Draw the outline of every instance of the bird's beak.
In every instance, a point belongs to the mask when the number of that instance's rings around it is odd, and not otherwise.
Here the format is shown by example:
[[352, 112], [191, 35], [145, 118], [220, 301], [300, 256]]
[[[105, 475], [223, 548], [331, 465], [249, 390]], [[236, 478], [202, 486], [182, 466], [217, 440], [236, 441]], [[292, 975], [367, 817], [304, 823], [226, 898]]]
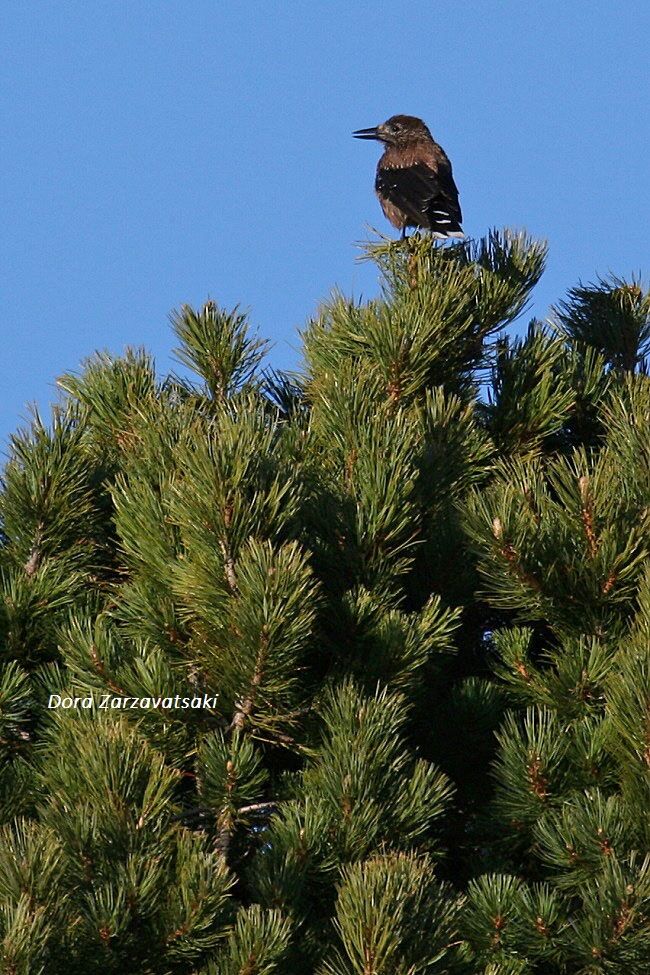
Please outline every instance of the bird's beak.
[[357, 130], [353, 133], [353, 137], [360, 139], [371, 140], [382, 140], [378, 130], [379, 126]]

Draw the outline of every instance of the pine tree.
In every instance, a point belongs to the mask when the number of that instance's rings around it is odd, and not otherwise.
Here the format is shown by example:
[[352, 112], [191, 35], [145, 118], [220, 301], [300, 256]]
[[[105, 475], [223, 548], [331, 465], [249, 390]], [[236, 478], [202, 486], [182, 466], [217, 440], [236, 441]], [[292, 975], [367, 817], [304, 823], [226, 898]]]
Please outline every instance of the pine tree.
[[650, 965], [650, 298], [639, 283], [612, 278], [573, 289], [548, 321], [511, 334], [544, 267], [545, 247], [523, 234], [493, 232], [485, 240], [437, 247], [426, 235], [367, 245], [382, 280], [379, 297], [363, 303], [335, 293], [303, 331], [304, 362], [299, 374], [277, 374], [266, 365], [267, 348], [239, 309], [183, 307], [171, 317], [184, 373], [161, 378], [145, 351], [96, 355], [58, 382], [62, 395], [49, 424], [38, 417], [12, 438], [1, 494], [0, 711], [0, 959], [10, 975], [78, 972], [191, 975], [646, 975]]

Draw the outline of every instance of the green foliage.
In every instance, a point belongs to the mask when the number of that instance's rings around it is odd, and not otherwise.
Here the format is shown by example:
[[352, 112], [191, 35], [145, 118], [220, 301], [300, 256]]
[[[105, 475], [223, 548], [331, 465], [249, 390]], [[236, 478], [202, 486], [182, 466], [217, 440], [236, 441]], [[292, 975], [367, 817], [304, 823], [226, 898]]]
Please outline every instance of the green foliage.
[[247, 317], [236, 308], [229, 312], [219, 309], [214, 302], [208, 301], [199, 313], [186, 304], [179, 313], [173, 313], [171, 319], [174, 330], [182, 344], [176, 353], [180, 362], [188, 366], [204, 380], [210, 395], [216, 402], [223, 402], [236, 390], [250, 381], [264, 357], [268, 343], [264, 341], [248, 338]]
[[51, 431], [47, 429], [36, 414], [31, 429], [15, 435], [11, 440], [9, 460], [4, 473], [0, 507], [4, 540], [1, 563], [3, 594], [0, 617], [5, 646], [5, 657], [17, 659], [29, 668], [56, 656], [56, 626], [67, 612], [88, 603], [94, 590], [100, 589], [111, 574], [112, 557], [109, 548], [110, 527], [102, 478], [107, 471], [89, 449], [87, 424], [76, 409], [55, 410]]
[[566, 301], [560, 302], [557, 314], [558, 324], [562, 332], [573, 341], [587, 344], [598, 350], [612, 367], [630, 371], [639, 366], [646, 372], [646, 358], [650, 349], [650, 295], [644, 292], [639, 281], [626, 282], [611, 274], [608, 279], [599, 279], [598, 283], [585, 286], [581, 285], [570, 290]]
[[567, 923], [558, 894], [547, 884], [529, 885], [512, 876], [496, 874], [485, 874], [470, 883], [468, 891], [468, 908], [463, 918], [464, 930], [472, 947], [471, 956], [475, 964], [485, 965], [485, 975], [492, 972], [537, 972], [536, 962], [541, 961], [554, 966], [546, 970], [559, 970], [560, 952], [559, 948]]
[[[321, 741], [303, 772], [291, 783], [290, 798], [273, 818], [264, 837], [264, 849], [251, 881], [263, 905], [279, 906], [309, 931], [316, 942], [324, 905], [333, 900], [338, 872], [342, 864], [358, 862], [388, 848], [394, 851], [427, 850], [439, 856], [439, 821], [449, 806], [452, 789], [447, 777], [424, 759], [416, 760], [406, 747], [403, 735], [406, 718], [402, 696], [380, 691], [369, 697], [349, 682], [328, 693], [321, 707], [323, 728]], [[310, 904], [310, 892], [318, 891], [318, 903]]]
[[58, 386], [70, 396], [72, 402], [80, 404], [88, 411], [91, 423], [99, 438], [108, 443], [115, 441], [118, 448], [127, 449], [132, 445], [131, 421], [133, 412], [141, 404], [152, 400], [157, 392], [154, 361], [142, 350], [127, 350], [123, 357], [115, 358], [107, 353], [97, 353], [84, 363], [85, 368], [80, 376], [66, 374], [58, 379]]
[[471, 381], [471, 371], [483, 363], [485, 340], [522, 311], [530, 291], [543, 272], [546, 247], [524, 235], [494, 232], [486, 240], [450, 248], [439, 248], [425, 235], [414, 235], [400, 247], [388, 242], [366, 246], [366, 256], [378, 264], [383, 280], [382, 298], [362, 307], [336, 295], [304, 333], [305, 351], [310, 376], [320, 385], [333, 383], [346, 360], [367, 367], [369, 381], [376, 382], [393, 403], [423, 394], [427, 386], [444, 385], [450, 389], [466, 390]]
[[344, 663], [345, 669], [350, 672], [370, 690], [379, 683], [415, 693], [424, 673], [430, 674], [441, 667], [447, 655], [453, 651], [453, 634], [458, 626], [459, 612], [443, 606], [439, 597], [433, 595], [419, 613], [407, 613], [384, 605], [368, 590], [362, 588], [350, 591], [344, 601], [344, 610], [348, 612], [347, 626], [354, 635], [353, 653]]
[[566, 422], [575, 403], [575, 394], [560, 368], [564, 353], [562, 340], [549, 338], [537, 323], [531, 323], [525, 338], [501, 339], [497, 345], [493, 370], [491, 400], [484, 408], [486, 424], [501, 454], [515, 456], [519, 454], [531, 456], [541, 451], [545, 442], [560, 431]]
[[[79, 714], [60, 717], [51, 726], [39, 758], [40, 810], [38, 821], [19, 821], [7, 828], [6, 862], [0, 893], [6, 908], [3, 949], [8, 965], [22, 962], [21, 952], [38, 964], [41, 958], [90, 971], [119, 972], [130, 966], [143, 971], [148, 966], [195, 960], [218, 943], [231, 906], [228, 892], [233, 883], [221, 858], [208, 850], [202, 839], [172, 824], [174, 776], [162, 759], [122, 723]], [[40, 937], [37, 945], [30, 939], [34, 922]]]
[[344, 869], [337, 897], [335, 927], [342, 946], [318, 971], [324, 975], [350, 975], [370, 970], [380, 975], [397, 975], [402, 972], [423, 973], [447, 972], [454, 956], [453, 945], [459, 906], [450, 896], [450, 892], [437, 880], [428, 860], [402, 855], [376, 857]]
[[327, 731], [325, 739], [318, 750], [316, 763], [304, 770], [303, 787], [308, 795], [319, 795], [323, 805], [337, 821], [338, 845], [345, 859], [354, 859], [363, 851], [393, 841], [400, 847], [409, 847], [416, 838], [427, 833], [448, 803], [452, 790], [446, 777], [422, 759], [415, 762], [399, 738], [408, 717], [402, 697], [381, 691], [370, 697], [360, 694], [353, 684], [346, 684], [328, 695], [323, 706], [323, 717]]
[[612, 438], [597, 456], [578, 448], [569, 456], [552, 456], [541, 461], [515, 458], [502, 461], [492, 482], [486, 490], [473, 492], [468, 504], [466, 526], [479, 554], [479, 567], [489, 598], [503, 608], [516, 609], [526, 620], [545, 619], [560, 631], [597, 634], [631, 612], [648, 554], [649, 511], [638, 475], [627, 476], [629, 466], [617, 441]]
[[253, 905], [249, 908], [240, 910], [237, 916], [235, 924], [228, 937], [226, 949], [218, 955], [216, 962], [210, 962], [200, 975], [278, 975], [286, 970], [291, 932], [291, 923], [276, 910], [262, 911], [258, 905]]
[[267, 344], [253, 335], [246, 313], [210, 302], [172, 314], [178, 359], [194, 377], [160, 376], [146, 352], [100, 353], [58, 381], [63, 395], [48, 427], [38, 416], [12, 439], [0, 499], [0, 969], [14, 975], [77, 972], [194, 975], [645, 975], [650, 957], [650, 382], [647, 374], [649, 297], [638, 283], [611, 278], [571, 290], [550, 324], [506, 335], [543, 271], [546, 248], [523, 233], [495, 232], [481, 240], [438, 247], [426, 234], [366, 245], [382, 279], [378, 297], [362, 302], [334, 293], [304, 331], [304, 371], [290, 376], [263, 370]]

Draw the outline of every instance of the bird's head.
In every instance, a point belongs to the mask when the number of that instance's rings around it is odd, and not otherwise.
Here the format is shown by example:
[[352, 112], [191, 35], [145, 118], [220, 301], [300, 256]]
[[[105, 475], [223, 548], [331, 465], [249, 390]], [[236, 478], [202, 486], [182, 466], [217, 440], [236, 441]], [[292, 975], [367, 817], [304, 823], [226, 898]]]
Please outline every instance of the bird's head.
[[428, 128], [422, 120], [416, 117], [405, 115], [395, 115], [383, 123], [375, 127], [357, 130], [352, 134], [356, 138], [380, 141], [389, 145], [404, 145], [420, 141], [431, 141], [432, 137]]

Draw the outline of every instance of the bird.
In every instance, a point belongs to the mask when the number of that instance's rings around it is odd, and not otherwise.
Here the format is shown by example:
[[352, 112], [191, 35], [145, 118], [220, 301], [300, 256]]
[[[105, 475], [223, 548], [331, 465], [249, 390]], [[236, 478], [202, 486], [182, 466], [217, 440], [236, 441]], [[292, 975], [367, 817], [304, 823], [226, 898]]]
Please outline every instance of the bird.
[[380, 141], [385, 147], [377, 167], [375, 190], [385, 216], [404, 238], [408, 227], [428, 229], [434, 239], [459, 238], [465, 237], [461, 225], [462, 217], [457, 188], [452, 175], [452, 166], [445, 152], [434, 140], [426, 124], [419, 118], [407, 115], [395, 115], [375, 127], [356, 130], [353, 134], [354, 138]]

